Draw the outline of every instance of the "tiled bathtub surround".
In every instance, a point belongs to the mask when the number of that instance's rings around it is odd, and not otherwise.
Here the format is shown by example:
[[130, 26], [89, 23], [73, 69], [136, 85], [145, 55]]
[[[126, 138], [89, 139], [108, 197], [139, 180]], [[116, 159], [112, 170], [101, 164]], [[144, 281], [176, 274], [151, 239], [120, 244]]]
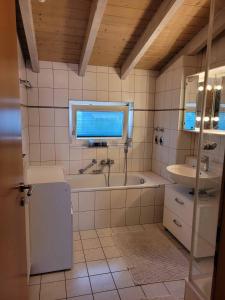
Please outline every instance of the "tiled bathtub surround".
[[153, 111], [148, 111], [154, 108], [154, 98], [156, 73], [144, 70], [134, 70], [132, 74], [125, 80], [120, 79], [115, 68], [93, 66], [89, 66], [84, 77], [77, 76], [77, 65], [53, 62], [48, 62], [40, 61], [40, 73], [36, 74], [27, 69], [27, 79], [32, 83], [32, 89], [28, 89], [29, 125], [30, 149], [30, 164], [59, 164], [63, 165], [67, 173], [74, 174], [81, 168], [87, 165], [91, 159], [96, 158], [97, 160], [109, 158], [114, 159], [115, 163], [112, 169], [113, 172], [119, 172], [123, 171], [123, 150], [118, 147], [110, 147], [107, 149], [90, 149], [79, 146], [71, 147], [68, 134], [68, 99], [107, 101], [130, 101], [134, 102], [134, 108], [141, 110], [134, 113], [133, 145], [129, 152], [128, 163], [128, 171], [144, 171], [151, 170], [152, 144], [153, 120]]
[[128, 225], [148, 224], [160, 222], [162, 221], [164, 194], [164, 185], [158, 187], [146, 188], [114, 189], [105, 191], [105, 190], [82, 192], [72, 192], [71, 197], [73, 209], [73, 222], [74, 230], [84, 230], [97, 228], [118, 227]]

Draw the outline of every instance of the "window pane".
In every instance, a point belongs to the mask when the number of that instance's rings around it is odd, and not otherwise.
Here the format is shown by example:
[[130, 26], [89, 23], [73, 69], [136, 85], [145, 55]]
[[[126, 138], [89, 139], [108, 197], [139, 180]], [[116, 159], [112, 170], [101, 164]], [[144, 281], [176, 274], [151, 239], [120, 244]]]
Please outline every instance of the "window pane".
[[194, 130], [195, 128], [196, 117], [196, 113], [194, 112], [185, 112], [184, 123], [184, 129], [190, 130]]
[[124, 112], [112, 111], [77, 111], [76, 118], [76, 133], [78, 138], [84, 138], [111, 137], [115, 137], [122, 138], [123, 134]]

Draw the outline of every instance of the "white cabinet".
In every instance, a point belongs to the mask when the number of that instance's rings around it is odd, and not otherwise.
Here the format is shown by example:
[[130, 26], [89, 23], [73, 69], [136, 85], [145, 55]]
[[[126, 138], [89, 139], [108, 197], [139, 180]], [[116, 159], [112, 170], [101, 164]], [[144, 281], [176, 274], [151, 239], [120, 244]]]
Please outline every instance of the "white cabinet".
[[[183, 186], [176, 184], [172, 185], [167, 185], [165, 188], [165, 194], [164, 209], [163, 224], [190, 252], [191, 248], [192, 228], [194, 204], [194, 196], [189, 193], [189, 189]], [[202, 196], [197, 206], [196, 215], [196, 225], [194, 247], [194, 257], [202, 257], [213, 256], [215, 251], [216, 234], [218, 215], [218, 206], [219, 202], [217, 197]]]

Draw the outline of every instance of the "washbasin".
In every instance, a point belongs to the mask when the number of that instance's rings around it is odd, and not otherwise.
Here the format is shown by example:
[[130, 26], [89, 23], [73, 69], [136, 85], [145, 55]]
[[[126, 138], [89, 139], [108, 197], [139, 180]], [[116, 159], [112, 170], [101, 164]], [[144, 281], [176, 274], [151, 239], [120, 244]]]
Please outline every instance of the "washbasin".
[[[187, 164], [177, 164], [173, 165], [167, 166], [167, 170], [169, 173], [172, 179], [177, 183], [182, 184], [186, 186], [191, 188], [195, 188], [196, 172], [196, 168], [191, 166]], [[199, 189], [201, 190], [205, 190], [214, 188], [218, 185], [220, 180], [220, 176], [217, 174], [211, 171], [201, 171], [200, 174]]]

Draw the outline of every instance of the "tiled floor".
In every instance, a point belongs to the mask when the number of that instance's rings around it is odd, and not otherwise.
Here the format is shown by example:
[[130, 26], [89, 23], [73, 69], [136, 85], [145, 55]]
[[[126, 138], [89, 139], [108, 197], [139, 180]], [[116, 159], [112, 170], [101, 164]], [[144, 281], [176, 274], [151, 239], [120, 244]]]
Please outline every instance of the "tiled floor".
[[30, 300], [57, 300], [61, 299], [80, 300], [130, 300], [151, 299], [162, 296], [169, 295], [173, 295], [179, 300], [184, 298], [184, 280], [158, 283], [139, 286], [135, 286], [126, 264], [119, 249], [115, 245], [112, 238], [113, 233], [120, 231], [135, 230], [149, 230], [147, 225], [138, 225], [116, 228], [112, 228], [74, 232], [74, 265], [71, 271], [53, 273], [40, 276], [32, 276], [30, 280]]

